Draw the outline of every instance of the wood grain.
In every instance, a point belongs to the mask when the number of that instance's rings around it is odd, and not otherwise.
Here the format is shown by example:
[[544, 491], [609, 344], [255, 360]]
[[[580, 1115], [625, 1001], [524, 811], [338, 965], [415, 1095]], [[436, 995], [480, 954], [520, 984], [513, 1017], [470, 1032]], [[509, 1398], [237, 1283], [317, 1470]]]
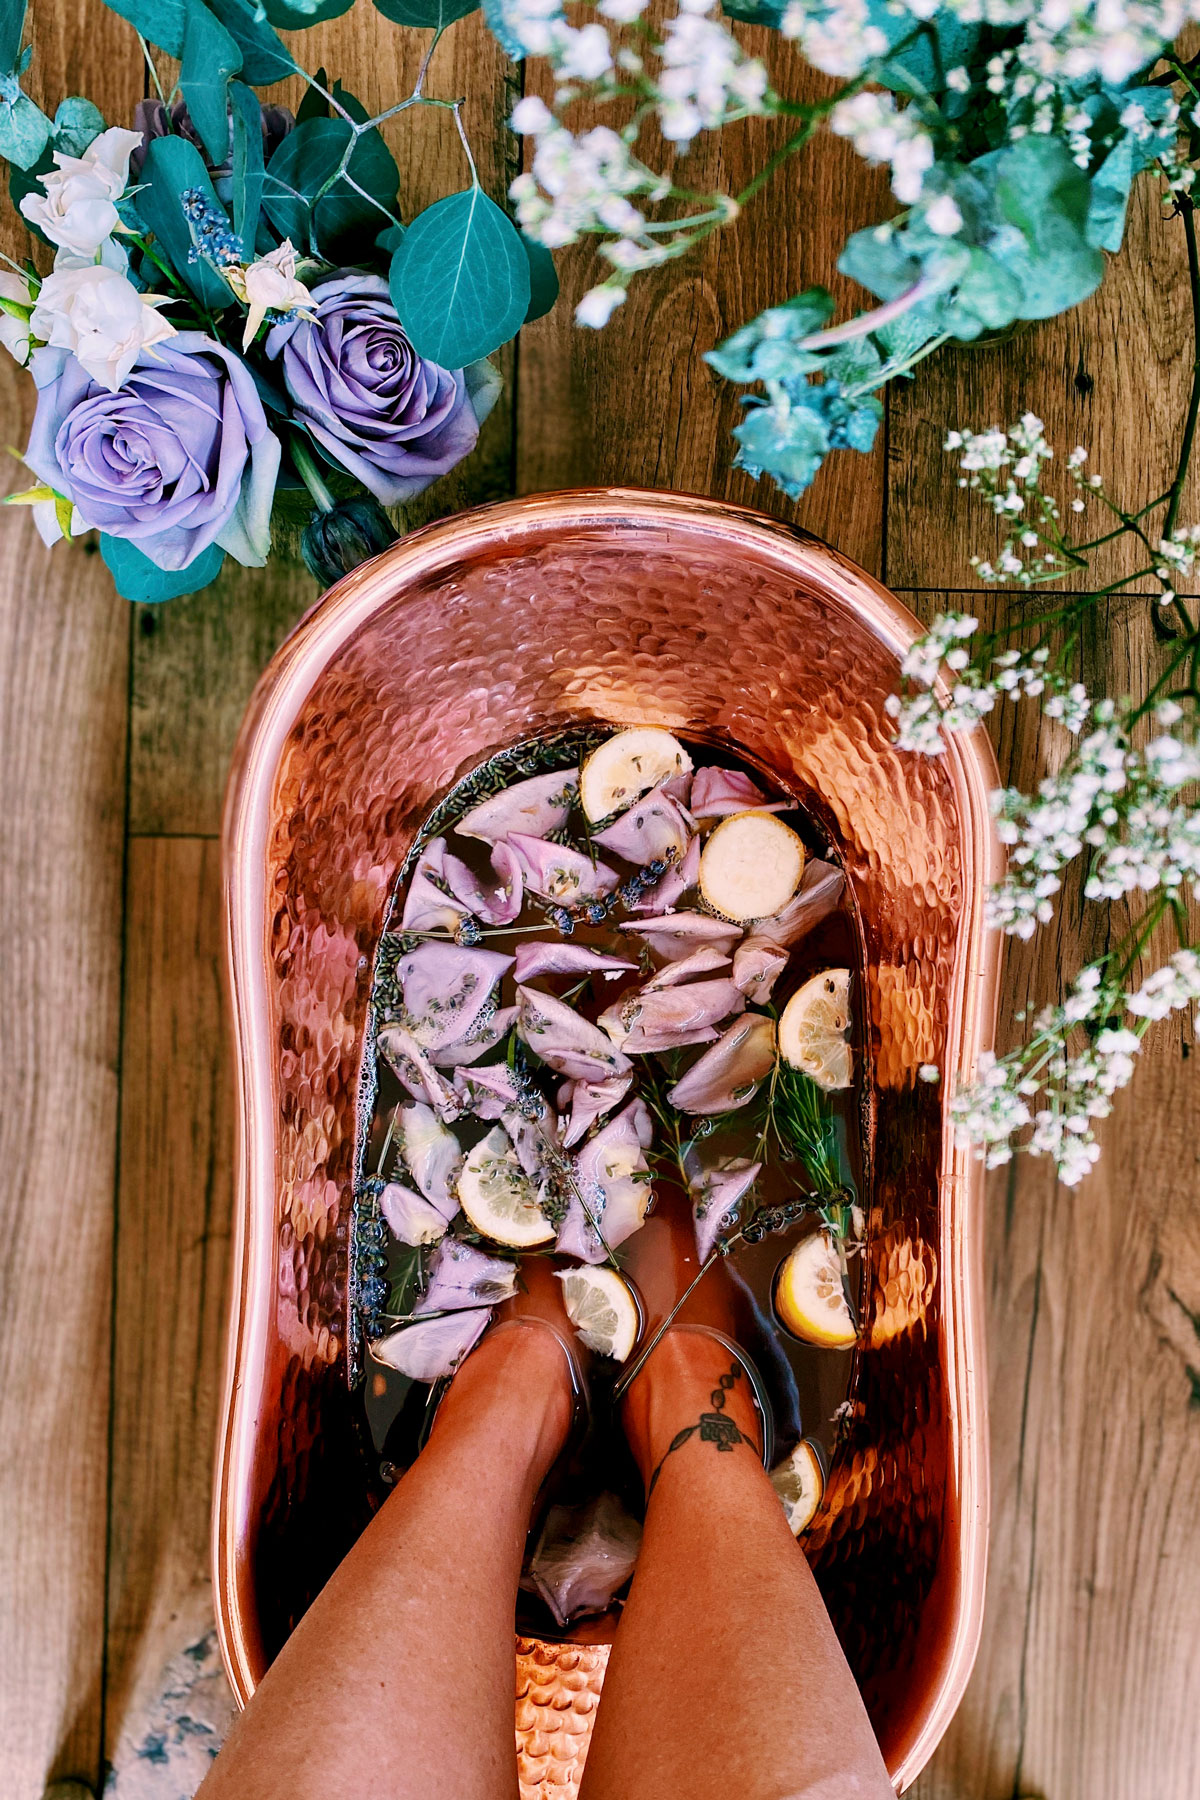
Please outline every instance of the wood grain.
[[[1060, 460], [1081, 443], [1117, 501], [1134, 511], [1167, 489], [1172, 479], [1191, 378], [1193, 354], [1189, 288], [1182, 228], [1178, 218], [1164, 218], [1155, 185], [1148, 177], [1135, 185], [1124, 252], [1110, 260], [1105, 282], [1095, 296], [1073, 311], [1023, 331], [1002, 346], [990, 349], [947, 348], [920, 367], [913, 383], [893, 386], [889, 406], [888, 535], [885, 580], [899, 588], [975, 587], [970, 554], [990, 555], [1001, 539], [996, 527], [974, 496], [956, 488], [952, 460], [941, 448], [947, 428], [1009, 426], [1029, 409], [1039, 415]], [[1054, 587], [1066, 591], [1094, 591], [1146, 564], [1126, 539], [1096, 552], [1090, 570]], [[1200, 462], [1195, 460], [1180, 523], [1200, 518]], [[1110, 529], [1111, 517], [1093, 506], [1084, 517], [1088, 537]], [[1075, 493], [1060, 471], [1050, 488], [1064, 500]]]
[[[825, 138], [780, 172], [768, 190], [748, 206], [734, 228], [717, 233], [680, 264], [634, 277], [627, 301], [600, 333], [574, 326], [572, 311], [582, 293], [610, 271], [587, 241], [557, 257], [564, 294], [556, 310], [522, 332], [518, 374], [517, 492], [577, 486], [620, 484], [690, 491], [738, 502], [804, 525], [874, 572], [882, 570], [884, 432], [871, 456], [832, 456], [800, 503], [789, 501], [767, 479], [757, 483], [732, 467], [742, 391], [721, 380], [702, 360], [703, 353], [760, 311], [816, 283], [832, 287], [842, 316], [861, 303], [861, 291], [835, 274], [836, 255], [847, 233], [879, 216], [885, 190], [843, 141]], [[695, 191], [738, 193], [789, 133], [784, 122], [755, 119], [701, 138], [681, 164], [676, 179]], [[779, 40], [760, 28], [738, 32], [751, 53], [764, 55], [787, 98], [812, 101], [827, 85], [794, 57], [779, 57]], [[653, 168], [670, 167], [669, 152], [647, 134], [644, 158]], [[550, 97], [544, 66], [529, 66], [529, 89]]]
[[222, 925], [219, 846], [209, 839], [132, 839], [127, 884], [119, 1203], [114, 1313], [111, 1525], [108, 1576], [106, 1751], [109, 1757], [154, 1706], [167, 1660], [210, 1630], [212, 1607], [208, 1552], [212, 1455], [224, 1341], [232, 1195], [232, 1087], [222, 983]]
[[[317, 585], [298, 561], [284, 557], [263, 570], [246, 570], [229, 563], [213, 586], [161, 609], [140, 608], [134, 643], [134, 693], [130, 819], [134, 832], [211, 833], [218, 831], [223, 784], [236, 729], [259, 673], [291, 626], [318, 597]], [[436, 98], [468, 97], [462, 113], [483, 186], [499, 201], [516, 169], [516, 141], [506, 127], [512, 70], [477, 13], [449, 29], [431, 65], [425, 91]], [[360, 4], [342, 18], [301, 33], [286, 34], [294, 57], [311, 73], [322, 67], [374, 112], [410, 93], [430, 34], [395, 27], [371, 6]], [[504, 496], [512, 490], [515, 350], [509, 345], [495, 357], [506, 386], [472, 456], [404, 510], [403, 527], [409, 530], [437, 517]], [[469, 182], [469, 171], [453, 123], [443, 110], [415, 108], [382, 128], [401, 170], [401, 208], [405, 218]], [[297, 79], [261, 93], [297, 105], [304, 89]]]
[[[78, 1775], [95, 1784], [100, 1771], [111, 1286], [118, 1089], [122, 871], [128, 676], [128, 617], [97, 557], [44, 548], [27, 513], [9, 512], [0, 539], [0, 897], [7, 926], [0, 963], [8, 1029], [0, 1150], [5, 1176], [0, 1220], [6, 1251], [0, 1271], [0, 1520], [0, 1788], [14, 1800], [37, 1800], [48, 1777]], [[142, 89], [136, 40], [123, 22], [83, 0], [36, 8], [26, 32], [34, 47], [29, 89], [48, 109], [84, 87], [109, 116], [126, 117]], [[0, 357], [0, 404], [7, 443], [24, 444], [33, 409], [33, 384], [6, 356]], [[6, 209], [0, 241], [9, 254], [26, 254], [27, 233]], [[14, 459], [5, 458], [4, 490], [27, 486], [30, 478]]]

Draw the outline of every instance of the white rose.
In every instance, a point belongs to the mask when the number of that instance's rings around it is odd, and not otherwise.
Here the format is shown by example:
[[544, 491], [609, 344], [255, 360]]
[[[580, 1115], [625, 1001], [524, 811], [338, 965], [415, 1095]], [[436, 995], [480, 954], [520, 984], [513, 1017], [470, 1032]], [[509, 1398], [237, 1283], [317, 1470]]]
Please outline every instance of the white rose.
[[[22, 320], [0, 309], [0, 342], [23, 367], [28, 363], [31, 346], [31, 333], [28, 319]], [[18, 274], [0, 270], [0, 297], [26, 307], [33, 303], [28, 282]]]
[[312, 295], [304, 284], [295, 277], [296, 253], [290, 240], [285, 239], [278, 249], [243, 267], [235, 265], [224, 270], [225, 278], [237, 296], [249, 309], [242, 342], [243, 351], [248, 349], [267, 313], [286, 314], [292, 312], [304, 313], [312, 304]]
[[122, 272], [96, 263], [79, 265], [66, 262], [43, 281], [30, 322], [33, 336], [53, 346], [70, 350], [91, 378], [114, 393], [129, 373], [143, 348], [174, 335], [174, 327], [156, 309], [165, 302], [157, 296], [140, 293]]
[[140, 133], [113, 126], [98, 136], [78, 159], [56, 151], [53, 159], [57, 167], [38, 178], [44, 193], [27, 193], [19, 204], [23, 216], [57, 246], [80, 256], [92, 256], [120, 224], [115, 202], [127, 187], [129, 155], [142, 141]]

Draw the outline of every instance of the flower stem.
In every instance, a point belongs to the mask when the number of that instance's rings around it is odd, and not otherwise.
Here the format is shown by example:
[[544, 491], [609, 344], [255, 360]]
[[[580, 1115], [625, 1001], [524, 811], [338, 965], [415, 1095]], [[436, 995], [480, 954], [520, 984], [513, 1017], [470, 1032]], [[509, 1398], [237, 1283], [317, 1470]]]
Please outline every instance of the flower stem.
[[1200, 411], [1200, 258], [1198, 254], [1194, 204], [1188, 196], [1180, 196], [1178, 202], [1183, 222], [1187, 252], [1191, 298], [1193, 335], [1192, 382], [1178, 466], [1169, 493], [1168, 507], [1163, 528], [1163, 537], [1169, 537], [1176, 525], [1189, 467]]
[[290, 448], [293, 464], [314, 502], [321, 512], [327, 513], [333, 510], [336, 500], [322, 478], [306, 441], [297, 434], [290, 439]]

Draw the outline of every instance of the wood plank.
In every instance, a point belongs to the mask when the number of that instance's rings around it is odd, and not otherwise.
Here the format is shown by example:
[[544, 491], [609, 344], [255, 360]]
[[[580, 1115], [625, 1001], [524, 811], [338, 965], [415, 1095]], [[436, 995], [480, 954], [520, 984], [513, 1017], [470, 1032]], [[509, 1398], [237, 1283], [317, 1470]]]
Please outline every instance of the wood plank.
[[224, 1343], [232, 1197], [232, 1090], [222, 986], [222, 925], [219, 846], [209, 839], [132, 839], [128, 863], [118, 1238], [114, 1319], [111, 1524], [108, 1601], [106, 1751], [111, 1760], [132, 1762], [160, 1700], [165, 1666], [213, 1627], [208, 1545], [211, 1472]]
[[[1166, 1794], [1196, 1800], [1200, 1777], [1182, 1746], [1189, 1741], [1200, 1660], [1189, 1621], [1200, 1601], [1191, 1498], [1200, 1472], [1191, 1370], [1200, 1366], [1200, 1258], [1178, 1197], [1195, 1193], [1200, 1177], [1200, 1087], [1194, 1074], [1194, 1026], [1178, 1019], [1155, 1027], [1139, 1072], [1102, 1132], [1103, 1161], [1078, 1190], [1061, 1188], [1044, 1164], [1021, 1159], [989, 1183], [987, 1256], [993, 1508], [988, 1594], [980, 1656], [966, 1698], [933, 1762], [914, 1790], [919, 1800], [960, 1800], [965, 1792], [1044, 1793], [1058, 1800], [1123, 1800], [1132, 1795]], [[1106, 915], [1070, 889], [1055, 923], [1030, 944], [1009, 944], [998, 1042], [1012, 1045], [1023, 1028], [1017, 1015], [1054, 999], [1077, 969], [1106, 946]], [[1080, 655], [1080, 672], [1120, 693], [1154, 651], [1143, 608], [1112, 602], [1097, 608]], [[1005, 779], [1026, 787], [1057, 749], [1053, 730], [1026, 704], [993, 715], [994, 739]], [[978, 600], [970, 594], [904, 594], [922, 615]], [[984, 603], [989, 621], [1006, 601], [993, 594]]]
[[[894, 385], [889, 401], [889, 521], [886, 580], [898, 588], [977, 587], [969, 562], [970, 554], [990, 555], [1001, 539], [997, 528], [974, 497], [956, 487], [954, 464], [941, 448], [947, 428], [1009, 426], [1030, 409], [1044, 420], [1049, 440], [1061, 458], [1082, 443], [1118, 501], [1135, 510], [1167, 489], [1172, 478], [1187, 401], [1194, 353], [1185, 248], [1179, 219], [1163, 218], [1156, 185], [1149, 178], [1135, 184], [1125, 249], [1111, 261], [1102, 287], [1084, 306], [1026, 330], [997, 348], [946, 348], [917, 370], [914, 382]], [[1090, 572], [1058, 585], [1064, 591], [1093, 591], [1145, 564], [1125, 539], [1096, 553]], [[1200, 518], [1200, 465], [1194, 463], [1180, 522]], [[1110, 517], [1094, 507], [1085, 516], [1091, 536], [1108, 529]], [[1052, 491], [1068, 497], [1075, 492], [1060, 474]]]
[[[210, 833], [218, 831], [225, 774], [236, 729], [257, 677], [288, 629], [318, 597], [318, 587], [293, 554], [299, 526], [280, 535], [293, 551], [263, 570], [243, 570], [228, 562], [220, 579], [209, 589], [159, 608], [140, 608], [135, 640], [130, 822], [133, 832]], [[425, 91], [436, 97], [469, 96], [462, 115], [485, 189], [500, 200], [515, 170], [516, 142], [506, 128], [510, 68], [477, 13], [451, 28], [431, 64]], [[287, 37], [296, 59], [313, 73], [322, 65], [374, 112], [410, 93], [429, 34], [393, 26], [376, 9], [359, 5], [340, 19]], [[472, 456], [404, 510], [403, 530], [511, 492], [515, 351], [509, 345], [495, 357], [506, 386]], [[416, 107], [383, 128], [401, 170], [401, 205], [405, 217], [468, 183], [468, 167], [448, 113]], [[304, 86], [296, 80], [262, 93], [297, 105]]]
[[[9, 1037], [0, 1147], [6, 1177], [0, 1215], [6, 1250], [0, 1286], [0, 1438], [7, 1448], [0, 1477], [0, 1646], [0, 1737], [5, 1793], [15, 1800], [37, 1800], [47, 1779], [77, 1775], [95, 1785], [100, 1774], [111, 1278], [119, 1055], [119, 986], [129, 650], [128, 617], [99, 561], [82, 547], [46, 551], [25, 512], [8, 512], [0, 536], [0, 899], [8, 928], [1, 958]], [[51, 112], [63, 96], [85, 90], [110, 118], [126, 120], [141, 92], [140, 53], [127, 25], [89, 0], [34, 4], [26, 30], [34, 49], [28, 89]], [[0, 360], [0, 403], [8, 443], [25, 443], [36, 393], [28, 376], [4, 355]], [[15, 257], [29, 253], [24, 224], [6, 207], [0, 227], [0, 247]], [[6, 457], [3, 490], [29, 485], [26, 471]]]
[[[873, 455], [834, 454], [800, 502], [790, 501], [766, 479], [758, 483], [731, 467], [742, 391], [723, 381], [701, 360], [703, 352], [763, 309], [815, 284], [831, 287], [844, 317], [861, 303], [861, 291], [835, 274], [836, 255], [849, 232], [882, 216], [886, 190], [878, 172], [870, 172], [844, 141], [825, 137], [783, 169], [734, 226], [716, 234], [680, 264], [634, 277], [627, 302], [600, 333], [574, 326], [572, 309], [584, 291], [609, 272], [588, 241], [557, 256], [564, 293], [554, 312], [522, 332], [519, 371], [517, 486], [519, 493], [586, 485], [626, 484], [696, 492], [747, 505], [806, 526], [876, 573], [882, 568], [883, 498], [883, 431]], [[705, 134], [680, 166], [677, 180], [696, 191], [738, 193], [789, 133], [785, 121], [748, 120], [719, 134]], [[786, 98], [811, 101], [828, 86], [764, 28], [739, 28], [738, 36], [752, 53], [763, 56]], [[527, 84], [549, 101], [553, 86], [544, 64], [529, 65]], [[647, 135], [644, 159], [654, 168], [670, 166], [667, 153]]]

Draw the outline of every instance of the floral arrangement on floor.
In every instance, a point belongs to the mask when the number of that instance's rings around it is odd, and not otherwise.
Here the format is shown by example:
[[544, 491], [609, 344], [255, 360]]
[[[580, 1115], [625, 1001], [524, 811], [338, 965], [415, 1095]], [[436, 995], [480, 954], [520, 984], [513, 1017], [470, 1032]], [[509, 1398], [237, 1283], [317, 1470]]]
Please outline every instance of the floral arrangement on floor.
[[[1200, 345], [1200, 264], [1192, 189], [1200, 155], [1200, 59], [1174, 47], [1200, 0], [723, 0], [669, 0], [661, 23], [648, 20], [646, 0], [514, 0], [482, 0], [487, 24], [515, 60], [549, 65], [548, 101], [526, 93], [510, 121], [531, 148], [504, 210], [480, 189], [457, 101], [426, 92], [438, 43], [473, 0], [373, 0], [395, 26], [429, 33], [413, 90], [374, 116], [322, 70], [309, 74], [277, 34], [340, 15], [352, 0], [109, 0], [140, 36], [156, 95], [129, 125], [108, 125], [86, 98], [64, 98], [51, 119], [22, 91], [24, 0], [0, 0], [0, 155], [9, 160], [11, 196], [43, 250], [0, 275], [0, 337], [38, 384], [27, 501], [47, 539], [95, 528], [121, 593], [152, 601], [204, 587], [229, 556], [256, 565], [269, 556], [272, 515], [298, 497], [307, 516], [301, 547], [317, 577], [327, 582], [396, 535], [389, 514], [469, 453], [500, 382], [488, 357], [558, 295], [551, 252], [592, 237], [612, 272], [576, 308], [580, 325], [601, 329], [642, 279], [733, 222], [824, 131], [891, 172], [893, 215], [849, 237], [838, 264], [880, 303], [835, 326], [829, 293], [816, 285], [745, 323], [707, 356], [717, 375], [751, 389], [737, 434], [739, 465], [798, 497], [834, 448], [870, 449], [882, 414], [879, 389], [949, 342], [971, 342], [1071, 308], [1094, 291], [1122, 240], [1132, 181], [1153, 174], [1187, 245], [1195, 342]], [[997, 1164], [1018, 1148], [1053, 1157], [1065, 1182], [1077, 1182], [1097, 1158], [1094, 1125], [1132, 1074], [1148, 1024], [1200, 1000], [1200, 965], [1189, 919], [1200, 860], [1200, 623], [1182, 588], [1200, 556], [1200, 529], [1179, 521], [1200, 410], [1198, 358], [1173, 481], [1164, 494], [1125, 502], [1109, 494], [1079, 447], [1065, 461], [1072, 492], [1057, 500], [1043, 484], [1052, 453], [1034, 414], [1009, 431], [951, 431], [945, 445], [1009, 535], [976, 574], [1029, 592], [1088, 571], [1093, 550], [1124, 536], [1142, 553], [1134, 574], [1043, 611], [1025, 603], [988, 634], [964, 614], [940, 618], [909, 658], [895, 712], [901, 746], [929, 755], [1008, 697], [1036, 699], [1062, 732], [1063, 754], [1032, 796], [1005, 790], [995, 801], [1012, 868], [992, 907], [997, 927], [1024, 937], [1048, 921], [1067, 881], [1078, 879], [1085, 904], [1134, 910], [1129, 928], [1034, 1022], [1030, 1039], [951, 1100], [961, 1128]], [[1147, 582], [1160, 650], [1134, 699], [1090, 695], [1071, 674], [1090, 609]], [[417, 106], [448, 112], [464, 148], [465, 186], [404, 221], [398, 168], [379, 127]], [[681, 164], [694, 141], [753, 115], [784, 121], [779, 144], [739, 193], [694, 191]], [[727, 20], [772, 28], [776, 70], [797, 53], [833, 81], [819, 100], [789, 101]], [[299, 76], [307, 89], [295, 115], [254, 91]], [[1106, 528], [1072, 537], [1063, 518], [1100, 508]], [[151, 45], [179, 60], [178, 87], [165, 92]]]

